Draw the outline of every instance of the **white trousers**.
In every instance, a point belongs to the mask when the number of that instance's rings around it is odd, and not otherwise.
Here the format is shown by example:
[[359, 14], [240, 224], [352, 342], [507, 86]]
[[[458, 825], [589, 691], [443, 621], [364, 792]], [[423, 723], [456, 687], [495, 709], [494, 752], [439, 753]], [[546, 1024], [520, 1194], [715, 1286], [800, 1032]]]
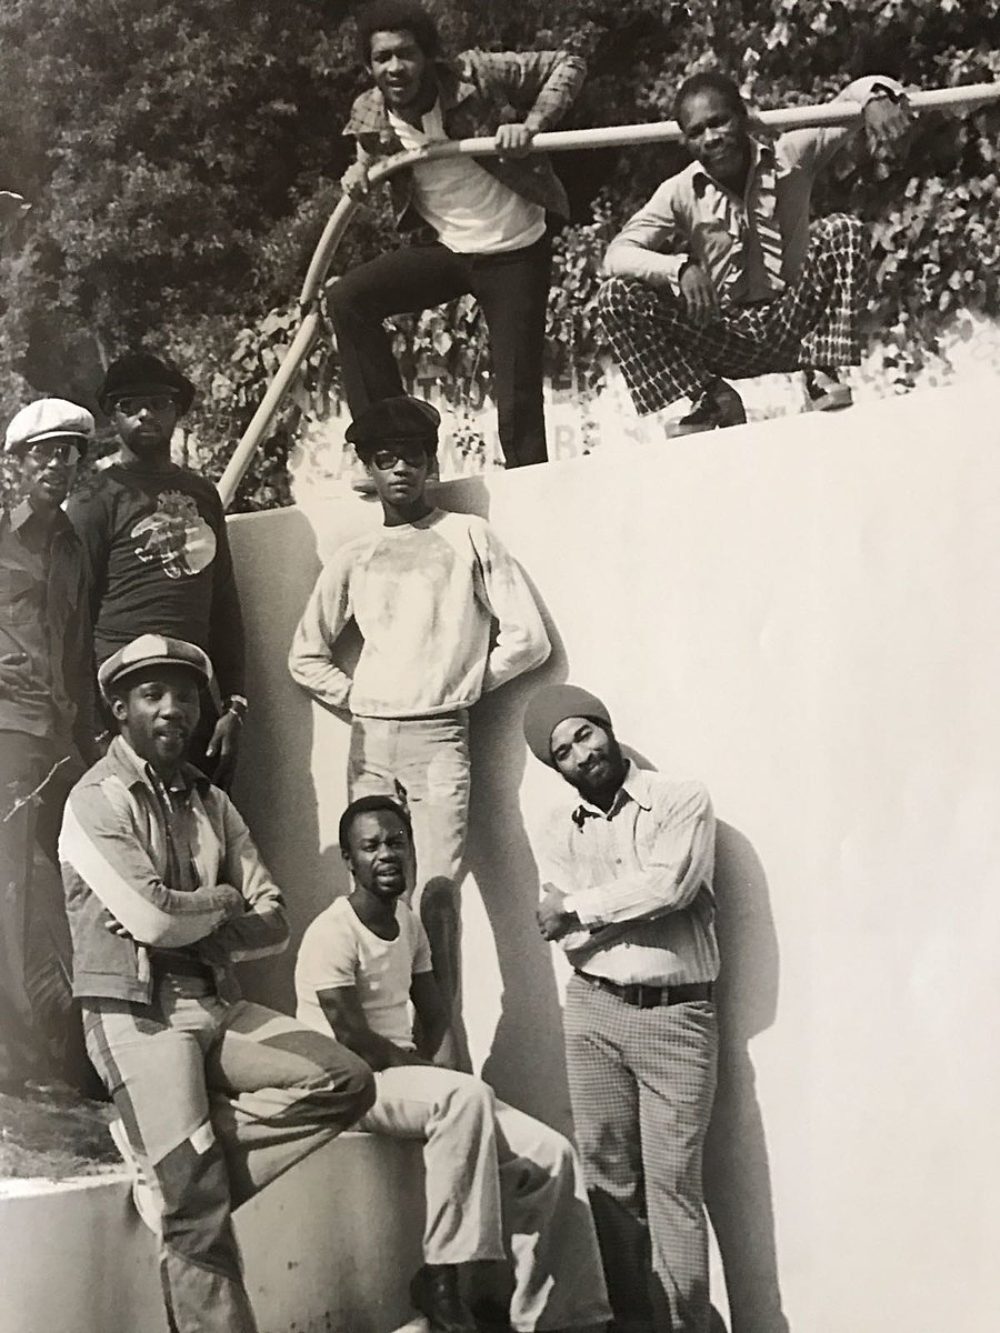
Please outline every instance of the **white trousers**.
[[497, 1100], [490, 1086], [474, 1076], [439, 1067], [415, 1065], [390, 1068], [375, 1074], [377, 1101], [355, 1128], [399, 1137], [424, 1139], [426, 1214], [423, 1248], [425, 1263], [462, 1264], [479, 1260], [512, 1260], [515, 1285], [509, 1321], [517, 1331], [602, 1327], [610, 1315], [597, 1240], [578, 1156], [567, 1139], [539, 1121]]

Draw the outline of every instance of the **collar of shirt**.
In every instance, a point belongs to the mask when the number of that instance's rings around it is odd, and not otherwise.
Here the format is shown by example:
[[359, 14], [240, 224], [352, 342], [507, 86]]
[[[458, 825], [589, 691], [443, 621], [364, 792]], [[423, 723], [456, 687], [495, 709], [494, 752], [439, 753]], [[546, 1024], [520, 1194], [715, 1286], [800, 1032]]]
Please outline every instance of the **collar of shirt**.
[[[27, 499], [23, 499], [7, 512], [10, 528], [20, 535], [24, 529], [39, 522], [38, 516]], [[75, 536], [75, 530], [63, 511], [59, 508], [53, 516], [50, 533], [53, 539], [65, 535]]]
[[[735, 249], [745, 253], [747, 219], [751, 214], [768, 282], [773, 292], [781, 291], [786, 284], [782, 275], [783, 242], [776, 218], [778, 180], [789, 174], [790, 166], [781, 159], [774, 144], [751, 138], [751, 156], [745, 190], [739, 208], [731, 206], [736, 194], [715, 180], [699, 163], [692, 177], [692, 187], [698, 199], [704, 199], [707, 191], [715, 191], [708, 196], [712, 213], [724, 220]], [[731, 292], [744, 279], [743, 264], [733, 264], [722, 278], [724, 290]]]
[[203, 796], [211, 785], [209, 779], [195, 766], [184, 761], [169, 784], [164, 783], [147, 762], [140, 757], [121, 734], [113, 737], [106, 756], [117, 770], [118, 774], [130, 789], [141, 784], [157, 795], [164, 794], [168, 796], [181, 795], [188, 797], [196, 788]]
[[652, 808], [652, 798], [645, 775], [632, 761], [628, 761], [626, 773], [621, 786], [607, 812], [585, 800], [581, 800], [571, 813], [571, 819], [581, 830], [588, 818], [611, 820], [630, 800], [647, 811]]
[[[355, 104], [352, 115], [343, 131], [344, 135], [379, 134], [395, 137], [391, 116], [382, 94], [376, 87]], [[443, 120], [445, 113], [476, 94], [476, 89], [473, 83], [462, 76], [458, 62], [450, 60], [434, 61], [434, 68], [438, 92], [436, 104], [440, 106]]]

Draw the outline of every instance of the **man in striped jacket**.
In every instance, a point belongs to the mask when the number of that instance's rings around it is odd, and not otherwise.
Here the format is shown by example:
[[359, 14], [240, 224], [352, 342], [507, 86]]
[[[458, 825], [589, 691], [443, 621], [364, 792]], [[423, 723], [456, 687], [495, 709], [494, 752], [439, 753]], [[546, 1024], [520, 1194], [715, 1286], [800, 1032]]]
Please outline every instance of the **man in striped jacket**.
[[242, 1278], [230, 1210], [360, 1117], [374, 1102], [373, 1077], [364, 1062], [336, 1042], [283, 1015], [241, 999], [231, 964], [282, 950], [288, 938], [284, 903], [230, 799], [184, 759], [199, 716], [199, 691], [211, 682], [211, 663], [200, 647], [149, 633], [122, 647], [99, 668], [99, 684], [120, 730], [106, 754], [73, 789], [66, 810], [59, 849], [74, 951], [74, 992], [82, 1004], [88, 1052], [114, 1101], [120, 1118], [111, 1130], [133, 1172], [135, 1204], [161, 1240], [161, 1271], [171, 1333], [254, 1333], [256, 1326]]

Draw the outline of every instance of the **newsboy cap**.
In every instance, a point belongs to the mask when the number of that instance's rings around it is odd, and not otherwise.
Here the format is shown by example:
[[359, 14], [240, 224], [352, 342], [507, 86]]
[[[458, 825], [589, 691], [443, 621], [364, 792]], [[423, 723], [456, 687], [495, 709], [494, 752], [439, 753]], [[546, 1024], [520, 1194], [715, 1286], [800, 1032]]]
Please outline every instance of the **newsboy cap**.
[[611, 727], [611, 717], [604, 703], [593, 694], [580, 687], [570, 684], [555, 684], [540, 687], [530, 699], [523, 715], [523, 730], [526, 742], [537, 759], [551, 767], [555, 767], [551, 753], [551, 737], [556, 726], [567, 718], [574, 717], [593, 718]]
[[374, 402], [352, 421], [345, 434], [348, 443], [365, 448], [377, 447], [380, 442], [388, 439], [427, 442], [436, 441], [441, 418], [436, 409], [426, 401], [407, 395], [399, 395]]
[[83, 452], [94, 435], [95, 423], [90, 412], [76, 404], [60, 398], [43, 398], [25, 406], [17, 412], [8, 425], [5, 436], [5, 451], [13, 453], [21, 452], [42, 441], [69, 437], [79, 442]]
[[195, 385], [170, 362], [147, 352], [127, 352], [112, 362], [98, 391], [97, 400], [103, 411], [110, 414], [118, 397], [154, 393], [167, 393], [174, 397], [179, 412], [184, 413], [191, 407], [195, 394]]
[[157, 665], [175, 665], [189, 668], [207, 684], [211, 681], [213, 673], [210, 659], [202, 649], [186, 641], [162, 635], [147, 633], [138, 637], [118, 650], [101, 665], [98, 671], [98, 682], [102, 696], [108, 700], [113, 685], [124, 677], [147, 667]]

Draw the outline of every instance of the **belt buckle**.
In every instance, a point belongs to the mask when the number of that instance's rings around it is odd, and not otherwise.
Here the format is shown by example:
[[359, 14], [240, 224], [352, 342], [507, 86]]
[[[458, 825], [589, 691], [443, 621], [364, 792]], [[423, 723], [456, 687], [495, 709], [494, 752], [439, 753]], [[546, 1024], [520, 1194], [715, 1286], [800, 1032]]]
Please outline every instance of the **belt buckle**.
[[632, 983], [624, 988], [626, 993], [624, 997], [626, 1002], [641, 1009], [646, 1009], [656, 1007], [660, 1004], [663, 987], [648, 985], [644, 983]]

